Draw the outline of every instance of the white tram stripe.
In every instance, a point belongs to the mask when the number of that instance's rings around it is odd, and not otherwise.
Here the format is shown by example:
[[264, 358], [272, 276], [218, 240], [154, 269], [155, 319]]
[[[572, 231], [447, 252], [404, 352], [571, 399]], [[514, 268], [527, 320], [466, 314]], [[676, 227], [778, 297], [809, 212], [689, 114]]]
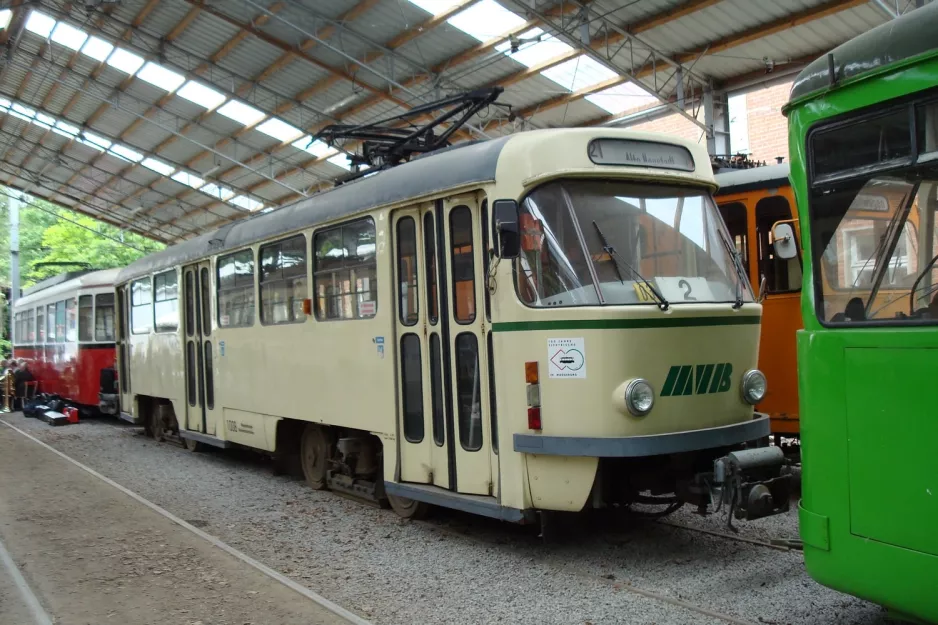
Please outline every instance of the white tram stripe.
[[[333, 613], [345, 619], [354, 625], [374, 625], [368, 621], [276, 571], [171, 513], [158, 505], [152, 502], [45, 443], [1, 418], [0, 422], [42, 447], [47, 449], [95, 477], [115, 488], [168, 519], [193, 533], [266, 575]], [[45, 621], [38, 621], [39, 625], [52, 625], [47, 616]]]
[[19, 592], [24, 603], [32, 615], [36, 625], [53, 625], [53, 622], [40, 603], [2, 542], [0, 540], [0, 560]]

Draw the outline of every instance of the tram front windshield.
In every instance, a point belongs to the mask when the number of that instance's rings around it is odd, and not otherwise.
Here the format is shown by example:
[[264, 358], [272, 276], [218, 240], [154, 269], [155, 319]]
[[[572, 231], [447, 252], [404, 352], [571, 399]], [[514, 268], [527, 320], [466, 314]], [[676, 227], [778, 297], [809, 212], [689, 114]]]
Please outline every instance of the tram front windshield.
[[664, 299], [669, 304], [753, 301], [752, 293], [736, 258], [737, 253], [707, 189], [661, 184], [607, 181], [563, 181], [550, 182], [531, 193], [521, 205], [521, 255], [516, 265], [516, 283], [519, 297], [528, 305], [538, 307], [649, 304]]

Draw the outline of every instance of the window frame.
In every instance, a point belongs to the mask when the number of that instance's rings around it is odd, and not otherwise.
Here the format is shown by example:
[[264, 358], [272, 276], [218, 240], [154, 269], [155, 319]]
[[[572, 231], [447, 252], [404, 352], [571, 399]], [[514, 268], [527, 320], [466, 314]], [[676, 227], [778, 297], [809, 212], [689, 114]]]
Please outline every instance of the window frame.
[[[258, 296], [257, 255], [254, 247], [247, 247], [217, 257], [215, 264], [215, 277], [216, 281], [214, 292], [216, 319], [219, 329], [231, 329], [253, 327], [258, 317]], [[219, 303], [221, 299], [221, 294], [244, 288], [245, 286], [223, 287], [220, 273], [223, 263], [228, 259], [247, 252], [251, 254], [252, 308], [251, 323], [235, 323], [222, 324], [222, 307]]]
[[[98, 293], [94, 294], [94, 312], [93, 316], [94, 330], [93, 336], [95, 342], [112, 343], [116, 341], [117, 323], [117, 308], [116, 295], [113, 293]], [[112, 313], [111, 328], [112, 330], [110, 338], [99, 338], [98, 333], [98, 322], [99, 310], [108, 308], [108, 305], [99, 306], [99, 298], [107, 297], [111, 297], [111, 302], [110, 306]]]
[[[450, 208], [447, 214], [448, 232], [447, 241], [448, 245], [449, 265], [448, 279], [451, 286], [451, 319], [459, 326], [469, 326], [476, 322], [479, 316], [478, 303], [476, 288], [478, 279], [475, 258], [476, 247], [478, 243], [473, 222], [473, 208], [467, 204], [459, 204]], [[472, 313], [469, 318], [461, 319], [458, 315], [458, 295], [456, 287], [456, 248], [454, 244], [454, 228], [453, 215], [458, 211], [465, 211], [469, 218], [469, 222], [467, 231], [470, 238], [470, 249], [468, 253], [471, 271], [471, 293]]]
[[[77, 298], [77, 335], [79, 343], [94, 342], [94, 324], [95, 320], [94, 311], [94, 297], [91, 293], [80, 294]], [[83, 338], [82, 329], [82, 301], [87, 299], [92, 303], [84, 308], [90, 308], [91, 311], [87, 329], [90, 338]]]
[[[376, 319], [379, 312], [378, 265], [377, 237], [378, 233], [375, 220], [371, 214], [335, 224], [318, 228], [313, 231], [310, 246], [312, 261], [311, 281], [313, 305], [312, 318], [318, 322], [365, 321]], [[358, 222], [368, 222], [375, 235], [375, 251], [373, 259], [370, 263], [362, 263], [355, 267], [361, 267], [374, 266], [374, 285], [368, 291], [374, 291], [375, 297], [373, 301], [375, 306], [374, 314], [368, 316], [340, 317], [319, 316], [317, 288], [317, 276], [329, 273], [336, 270], [318, 270], [318, 264], [316, 239], [321, 235], [330, 231], [347, 227]], [[342, 272], [353, 268], [342, 267]]]
[[[258, 290], [257, 304], [259, 313], [260, 322], [262, 326], [271, 326], [297, 324], [305, 323], [311, 315], [307, 315], [304, 310], [301, 314], [303, 318], [293, 319], [288, 319], [284, 321], [267, 321], [264, 317], [264, 292], [263, 288], [264, 284], [283, 283], [297, 279], [299, 274], [285, 279], [282, 275], [282, 261], [277, 271], [281, 272], [281, 276], [277, 278], [269, 278], [265, 283], [263, 267], [261, 263], [265, 249], [277, 246], [281, 246], [285, 243], [298, 239], [302, 239], [303, 261], [303, 267], [302, 278], [306, 283], [305, 287], [306, 295], [303, 299], [304, 303], [309, 298], [310, 292], [309, 267], [310, 245], [305, 232], [300, 232], [259, 246], [257, 255], [260, 271], [256, 271]], [[290, 312], [290, 317], [294, 317], [292, 309], [287, 308]]]
[[[180, 293], [180, 288], [178, 272], [174, 268], [172, 269], [153, 274], [152, 279], [151, 304], [152, 306], [152, 331], [155, 333], [174, 333], [178, 331], [180, 322], [180, 309], [179, 305]], [[171, 302], [176, 301], [176, 314], [175, 321], [173, 326], [166, 325], [160, 326], [157, 320], [156, 304], [162, 302]], [[158, 290], [157, 283], [158, 279], [164, 279], [171, 275], [175, 281], [176, 296], [173, 298], [158, 299]]]

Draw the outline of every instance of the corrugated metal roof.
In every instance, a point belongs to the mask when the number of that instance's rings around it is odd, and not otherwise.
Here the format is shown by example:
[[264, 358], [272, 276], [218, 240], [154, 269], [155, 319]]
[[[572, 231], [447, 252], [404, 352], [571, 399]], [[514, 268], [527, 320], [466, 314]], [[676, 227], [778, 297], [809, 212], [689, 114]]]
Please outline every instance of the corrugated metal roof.
[[[97, 205], [117, 205], [133, 194], [128, 206], [148, 208], [135, 214], [117, 207], [109, 219], [129, 220], [125, 226], [161, 238], [185, 236], [226, 219], [248, 216], [246, 211], [70, 137], [82, 127], [171, 167], [202, 176], [208, 171], [236, 194], [257, 198], [272, 206], [346, 172], [340, 167], [206, 108], [234, 97], [307, 133], [332, 121], [361, 124], [404, 112], [406, 108], [466, 89], [511, 82], [500, 101], [527, 113], [527, 119], [508, 122], [499, 110], [488, 111], [471, 121], [492, 137], [537, 127], [589, 124], [626, 109], [629, 96], [645, 102], [642, 92], [623, 87], [599, 97], [570, 98], [568, 89], [518, 61], [538, 63], [548, 59], [509, 55], [480, 41], [508, 30], [501, 18], [470, 24], [459, 15], [418, 31], [434, 17], [408, 0], [266, 0], [204, 4], [191, 0], [124, 0], [89, 11], [65, 0], [45, 0], [13, 10], [21, 15], [35, 8], [109, 42], [82, 53], [69, 48], [68, 42], [50, 42], [47, 35], [24, 31], [16, 37], [12, 59], [0, 71], [0, 93], [6, 100], [66, 123], [64, 135], [4, 113], [0, 133], [0, 178], [21, 188], [44, 168], [42, 183], [54, 186], [72, 178], [70, 196], [84, 190], [92, 194], [85, 209], [98, 215]], [[612, 54], [605, 63], [572, 61], [547, 73], [592, 94], [591, 79], [640, 71], [642, 83], [669, 98], [677, 90], [669, 58], [684, 62], [687, 93], [697, 94], [706, 80], [725, 90], [738, 78], [765, 68], [765, 58], [779, 66], [819, 54], [889, 19], [876, 3], [848, 0], [834, 9], [826, 0], [721, 0], [689, 11], [685, 0], [593, 0], [588, 30], [596, 43], [611, 36], [613, 47], [596, 46], [599, 55]], [[165, 86], [127, 78], [133, 55], [102, 63], [108, 45], [115, 45], [215, 90], [195, 101], [167, 93]], [[580, 35], [571, 3], [542, 0], [536, 10], [554, 13], [553, 21], [570, 29], [559, 38], [576, 47]], [[46, 168], [47, 152], [60, 152], [68, 163]], [[21, 147], [2, 151], [10, 136], [23, 137]], [[640, 31], [638, 38], [624, 43], [619, 30]], [[651, 46], [655, 52], [655, 74], [645, 65]], [[913, 0], [899, 0], [899, 11], [909, 11]], [[224, 155], [218, 169], [212, 148]], [[529, 17], [501, 16], [521, 24]], [[518, 3], [501, 0], [519, 15]], [[798, 17], [797, 26], [777, 26]], [[110, 172], [123, 178], [106, 184]], [[46, 149], [28, 147], [41, 140]], [[439, 70], [430, 81], [426, 70]], [[94, 167], [74, 167], [76, 160]], [[309, 42], [309, 33], [323, 41]]]

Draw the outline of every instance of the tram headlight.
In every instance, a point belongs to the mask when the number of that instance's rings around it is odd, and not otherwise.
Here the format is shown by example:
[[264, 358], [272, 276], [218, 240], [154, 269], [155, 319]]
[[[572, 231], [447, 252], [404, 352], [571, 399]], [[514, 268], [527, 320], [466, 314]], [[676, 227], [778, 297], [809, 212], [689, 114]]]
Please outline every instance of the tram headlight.
[[638, 378], [629, 382], [625, 391], [625, 403], [630, 413], [636, 416], [644, 416], [648, 414], [654, 405], [654, 390], [648, 381], [644, 379]]
[[767, 381], [765, 375], [757, 369], [753, 369], [746, 372], [742, 377], [741, 392], [744, 400], [748, 403], [753, 405], [757, 404], [764, 399], [767, 389]]

